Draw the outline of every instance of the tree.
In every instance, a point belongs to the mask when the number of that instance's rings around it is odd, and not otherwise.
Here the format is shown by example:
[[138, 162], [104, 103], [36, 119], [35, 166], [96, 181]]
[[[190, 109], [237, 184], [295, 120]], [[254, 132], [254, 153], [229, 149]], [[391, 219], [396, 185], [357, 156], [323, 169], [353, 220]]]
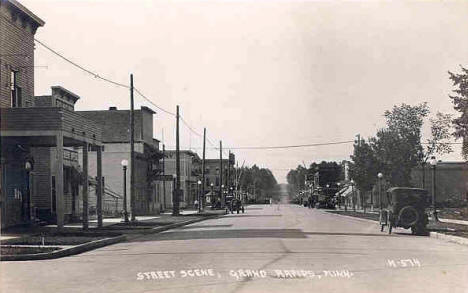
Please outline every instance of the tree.
[[421, 130], [425, 117], [430, 113], [426, 102], [413, 106], [404, 103], [398, 106], [394, 106], [391, 111], [387, 110], [384, 115], [387, 121], [387, 128], [378, 131], [375, 138], [371, 138], [371, 144], [376, 156], [379, 167], [382, 171], [391, 185], [410, 186], [411, 170], [419, 164], [424, 155], [423, 148], [421, 142]]
[[258, 193], [262, 196], [273, 191], [276, 188], [277, 182], [274, 176], [270, 170], [265, 168], [260, 168], [254, 164], [252, 167], [243, 167], [241, 171], [242, 175], [240, 179], [240, 187], [244, 190], [251, 190], [251, 192], [255, 192], [255, 197]]
[[457, 138], [462, 138], [463, 140], [462, 154], [465, 159], [468, 159], [468, 139], [464, 139], [468, 137], [468, 69], [461, 67], [461, 73], [455, 73], [449, 72], [449, 77], [453, 84], [455, 88], [453, 91], [454, 94], [449, 96], [451, 99], [455, 110], [461, 113], [459, 117], [455, 118], [452, 122], [454, 126], [455, 130], [452, 134]]
[[356, 187], [364, 192], [372, 190], [373, 184], [374, 186], [376, 175], [380, 172], [379, 168], [379, 164], [374, 151], [371, 145], [364, 140], [361, 140], [360, 143], [354, 143], [354, 149], [352, 157], [351, 155], [352, 163], [350, 166], [350, 174], [353, 179], [356, 183]]
[[425, 188], [425, 166], [429, 158], [434, 155], [442, 155], [450, 153], [453, 151], [452, 147], [449, 142], [450, 138], [452, 137], [451, 132], [452, 121], [453, 121], [451, 114], [444, 114], [437, 111], [436, 117], [430, 119], [431, 127], [431, 137], [427, 141], [426, 146], [423, 151], [421, 160], [422, 172], [422, 188]]

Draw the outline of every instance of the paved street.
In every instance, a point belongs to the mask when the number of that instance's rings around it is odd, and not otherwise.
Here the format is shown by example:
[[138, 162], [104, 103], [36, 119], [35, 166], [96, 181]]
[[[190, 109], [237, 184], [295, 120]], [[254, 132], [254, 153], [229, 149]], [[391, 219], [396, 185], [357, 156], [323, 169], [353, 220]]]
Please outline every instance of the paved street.
[[396, 234], [390, 236], [380, 232], [376, 224], [368, 221], [331, 214], [321, 210], [309, 209], [293, 205], [255, 205], [248, 207], [245, 214], [234, 214], [158, 234], [141, 237], [130, 242], [117, 244], [74, 256], [54, 260], [1, 263], [1, 285], [3, 292], [221, 292], [444, 292], [468, 292], [468, 247], [429, 238], [410, 236], [406, 230], [396, 230]]

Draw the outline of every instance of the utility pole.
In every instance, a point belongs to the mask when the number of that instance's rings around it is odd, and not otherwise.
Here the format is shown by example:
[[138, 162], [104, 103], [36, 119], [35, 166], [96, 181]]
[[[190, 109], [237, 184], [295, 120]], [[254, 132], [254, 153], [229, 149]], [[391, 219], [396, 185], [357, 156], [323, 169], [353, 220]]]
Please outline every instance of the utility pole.
[[202, 197], [199, 203], [199, 205], [200, 203], [203, 210], [205, 206], [205, 155], [206, 137], [206, 128], [204, 128], [203, 140], [203, 144], [202, 171], [202, 186], [201, 193]]
[[219, 179], [220, 183], [219, 185], [220, 191], [220, 197], [222, 205], [223, 208], [225, 204], [225, 203], [223, 195], [223, 189], [222, 191], [223, 182], [223, 178], [222, 174], [223, 172], [222, 155], [222, 141], [220, 141], [220, 171], [219, 175], [220, 181]]
[[179, 214], [180, 188], [180, 168], [179, 137], [179, 105], [177, 105], [176, 112], [176, 185], [173, 196], [173, 211], [172, 215], [174, 216], [178, 216]]
[[227, 179], [227, 185], [226, 183], [227, 188], [227, 192], [230, 193], [230, 186], [231, 188], [230, 179], [230, 161], [231, 153], [229, 149], [228, 154], [228, 162]]
[[135, 212], [135, 164], [134, 141], [134, 93], [133, 78], [133, 74], [130, 74], [130, 150], [131, 154], [130, 171], [131, 172], [130, 176], [130, 194], [131, 216], [131, 221], [136, 221]]
[[163, 198], [164, 208], [165, 210], [167, 206], [166, 203], [166, 192], [165, 175], [165, 144], [163, 144], [163, 151], [162, 166], [163, 184]]

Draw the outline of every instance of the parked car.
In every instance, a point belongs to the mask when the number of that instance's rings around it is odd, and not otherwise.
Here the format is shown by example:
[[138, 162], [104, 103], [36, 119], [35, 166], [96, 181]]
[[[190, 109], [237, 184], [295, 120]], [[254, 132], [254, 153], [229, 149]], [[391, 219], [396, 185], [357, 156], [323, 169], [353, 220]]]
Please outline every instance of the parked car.
[[407, 229], [411, 228], [412, 234], [419, 235], [423, 235], [427, 234], [427, 229], [428, 217], [425, 211], [430, 205], [430, 199], [427, 190], [418, 188], [400, 187], [394, 187], [389, 189], [388, 189], [386, 194], [388, 203], [387, 207], [382, 210], [380, 214], [380, 219], [381, 231], [383, 231], [385, 226], [388, 226], [388, 232], [390, 235], [392, 231], [392, 227], [401, 227]]

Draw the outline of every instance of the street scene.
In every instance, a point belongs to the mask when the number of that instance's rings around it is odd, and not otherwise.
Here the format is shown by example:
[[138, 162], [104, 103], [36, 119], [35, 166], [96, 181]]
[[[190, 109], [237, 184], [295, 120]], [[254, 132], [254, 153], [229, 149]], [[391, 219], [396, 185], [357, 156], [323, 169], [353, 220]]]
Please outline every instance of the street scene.
[[281, 204], [279, 208], [275, 205], [250, 205], [245, 214], [235, 214], [186, 226], [154, 235], [150, 235], [77, 255], [55, 260], [28, 262], [12, 262], [3, 266], [2, 287], [6, 292], [48, 292], [52, 289], [58, 292], [280, 292], [288, 291], [307, 292], [318, 290], [325, 292], [338, 292], [344, 290], [351, 292], [382, 292], [386, 291], [427, 292], [436, 287], [442, 292], [466, 292], [467, 258], [468, 248], [460, 245], [426, 237], [413, 237], [403, 230], [391, 235], [382, 234], [371, 221], [348, 218], [327, 213], [321, 210], [304, 209], [295, 205]]
[[468, 34], [467, 1], [335, 1], [115, 0], [0, 0], [0, 292], [224, 292], [468, 292]]

